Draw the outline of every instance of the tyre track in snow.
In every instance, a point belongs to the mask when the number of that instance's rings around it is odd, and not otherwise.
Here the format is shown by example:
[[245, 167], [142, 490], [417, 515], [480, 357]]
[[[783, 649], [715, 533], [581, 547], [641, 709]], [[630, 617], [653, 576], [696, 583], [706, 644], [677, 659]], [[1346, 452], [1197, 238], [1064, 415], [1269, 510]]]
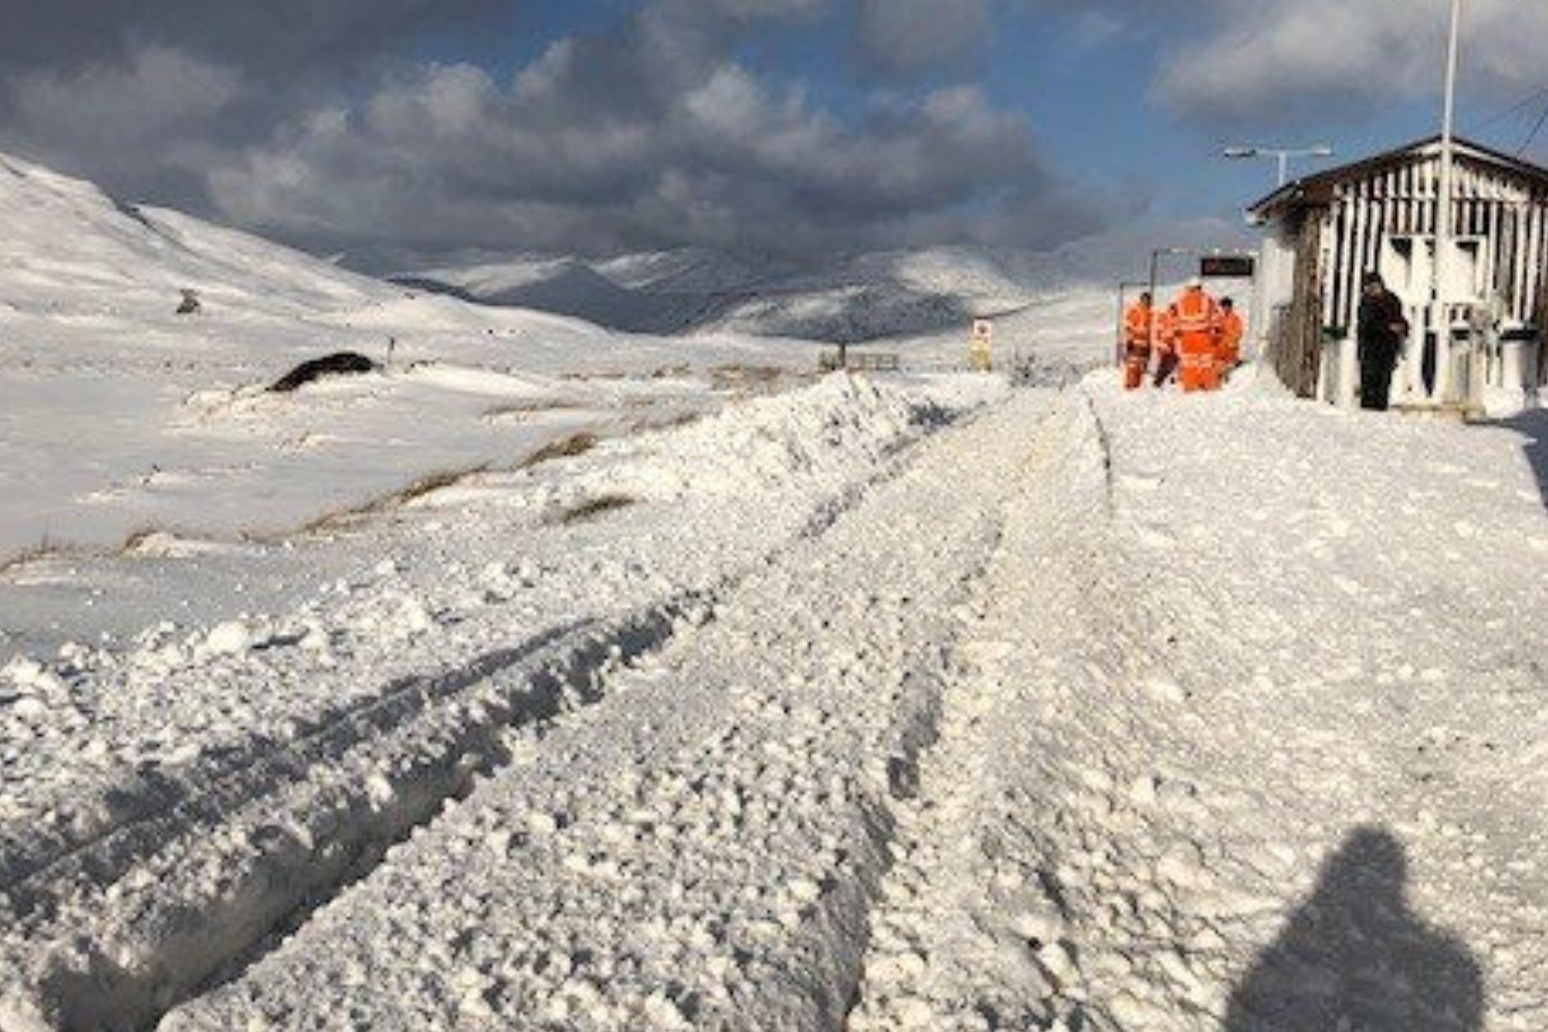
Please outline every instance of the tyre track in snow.
[[[1112, 472], [1107, 437], [1087, 397], [1073, 389], [1031, 442], [1003, 541], [974, 609], [974, 620], [957, 649], [964, 674], [945, 691], [940, 741], [924, 762], [919, 795], [901, 807], [898, 858], [884, 884], [857, 1005], [845, 1025], [847, 1032], [887, 1032], [1090, 1027], [1078, 957], [1069, 933], [1078, 889], [1057, 838], [1080, 820], [1045, 824], [1051, 801], [1080, 789], [1056, 784], [1060, 734], [1038, 731], [1036, 723], [1064, 705], [1055, 672], [1102, 629], [1099, 608], [1088, 590], [1112, 503]], [[1049, 793], [1047, 802], [1026, 799], [1028, 781]], [[1023, 835], [1041, 836], [1041, 849], [1028, 849]], [[1034, 678], [1017, 674], [1024, 665], [1042, 672]]]
[[[611, 463], [590, 463], [551, 486], [540, 480], [504, 485], [520, 504], [503, 511], [497, 486], [493, 515], [509, 538], [498, 538], [494, 553], [503, 561], [511, 548], [537, 547], [538, 562], [493, 563], [471, 578], [454, 551], [385, 560], [366, 575], [351, 577], [294, 613], [227, 624], [185, 638], [171, 624], [146, 631], [137, 650], [122, 658], [71, 645], [52, 669], [19, 660], [0, 672], [0, 749], [13, 782], [0, 797], [0, 888], [7, 887], [135, 823], [199, 794], [201, 785], [226, 779], [280, 743], [317, 732], [374, 706], [398, 685], [424, 680], [426, 669], [462, 665], [511, 647], [509, 624], [518, 623], [516, 648], [556, 632], [553, 612], [571, 612], [571, 625], [664, 604], [686, 584], [708, 589], [734, 567], [756, 565], [769, 543], [815, 534], [892, 465], [891, 453], [951, 416], [935, 402], [908, 402], [859, 382], [829, 382], [787, 405], [772, 400], [750, 420], [731, 414], [683, 433], [690, 441], [662, 457], [645, 446]], [[644, 563], [622, 562], [594, 535], [535, 530], [522, 512], [536, 504], [561, 513], [613, 490], [618, 470], [639, 470], [628, 489], [649, 496], [685, 475], [692, 466], [713, 485], [707, 495], [672, 507], [685, 525], [711, 532], [700, 549], [658, 539], [682, 532], [646, 526]], [[707, 455], [703, 438], [719, 429], [722, 447], [746, 448], [754, 469], [740, 479], [748, 489], [727, 505], [716, 505], [727, 457]], [[491, 541], [421, 518], [425, 531], [489, 554]], [[746, 532], [718, 535], [705, 523], [723, 517], [727, 507], [752, 528], [765, 524], [766, 541]], [[49, 749], [83, 752], [87, 763], [44, 763]], [[581, 555], [600, 550], [604, 562], [545, 559], [556, 548]], [[253, 704], [249, 695], [280, 695], [278, 714]], [[764, 490], [771, 492], [769, 519], [756, 511]], [[603, 590], [580, 590], [573, 582], [595, 580]], [[784, 441], [780, 435], [810, 435], [811, 440]], [[848, 451], [859, 459], [833, 459]]]
[[218, 767], [154, 786], [127, 811], [127, 820], [45, 862], [20, 867], [3, 898], [13, 948], [0, 961], [7, 985], [0, 997], [0, 1030], [151, 1028], [167, 1010], [217, 979], [234, 979], [272, 947], [274, 932], [293, 928], [379, 864], [390, 845], [426, 824], [481, 777], [512, 761], [512, 742], [541, 736], [556, 715], [583, 711], [603, 699], [616, 672], [658, 651], [682, 631], [712, 619], [716, 599], [782, 555], [814, 539], [904, 466], [906, 453], [882, 463], [871, 475], [815, 507], [794, 537], [707, 591], [688, 592], [629, 616], [556, 628], [512, 648], [494, 650], [447, 672], [401, 679], [283, 746], [268, 741], [218, 757]]
[[1198, 748], [1216, 715], [1191, 712], [1169, 657], [1177, 641], [1165, 613], [1175, 600], [1154, 595], [1143, 577], [1130, 578], [1115, 531], [1120, 474], [1099, 410], [1077, 393], [1045, 450], [1038, 491], [1015, 508], [979, 624], [962, 648], [971, 673], [948, 694], [941, 748], [930, 761], [910, 823], [907, 852], [889, 884], [860, 1004], [851, 1018], [849, 1031], [1042, 1029], [1054, 1032], [1218, 1028], [1233, 969], [1225, 937], [1234, 922], [1272, 909], [1249, 883], [1216, 876], [1205, 849], [1218, 843], [1221, 798], [1200, 799], [1214, 759]]
[[101, 838], [6, 890], [11, 929], [37, 950], [5, 971], [12, 983], [0, 1012], [0, 1028], [127, 1029], [151, 1027], [166, 1010], [218, 972], [227, 973], [277, 929], [292, 925], [378, 864], [386, 849], [467, 791], [473, 779], [510, 760], [505, 738], [515, 729], [537, 729], [560, 713], [595, 704], [605, 692], [608, 673], [661, 647], [682, 626], [704, 618], [710, 599], [688, 597], [627, 619], [558, 630], [517, 648], [481, 657], [464, 669], [396, 683], [382, 698], [281, 749], [264, 752], [226, 777], [202, 783], [194, 794]]
[[[561, 722], [520, 761], [484, 782], [452, 813], [389, 854], [387, 861], [244, 976], [167, 1016], [163, 1029], [332, 1028], [347, 1020], [374, 1029], [493, 1027], [518, 1016], [532, 1029], [743, 1028], [838, 1029], [855, 998], [872, 906], [892, 845], [895, 803], [914, 789], [920, 752], [934, 739], [940, 693], [957, 674], [949, 650], [998, 540], [1027, 426], [1050, 402], [1025, 394], [1001, 411], [924, 444], [904, 472], [841, 516], [827, 534], [804, 543], [722, 597], [715, 620], [619, 678], [603, 704]], [[323, 998], [309, 989], [320, 981], [337, 988]]]

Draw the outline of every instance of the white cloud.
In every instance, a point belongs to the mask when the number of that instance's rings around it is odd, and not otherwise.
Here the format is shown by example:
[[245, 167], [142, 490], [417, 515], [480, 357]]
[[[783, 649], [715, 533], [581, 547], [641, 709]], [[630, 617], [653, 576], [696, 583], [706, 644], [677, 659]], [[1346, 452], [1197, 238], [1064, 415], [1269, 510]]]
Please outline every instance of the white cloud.
[[171, 131], [216, 117], [243, 93], [243, 82], [236, 72], [157, 44], [131, 51], [123, 62], [95, 62], [75, 71], [35, 70], [13, 75], [6, 85], [19, 131], [35, 139], [70, 142], [95, 150], [142, 145]]
[[374, 133], [386, 137], [423, 132], [427, 136], [461, 137], [476, 131], [490, 104], [496, 99], [497, 87], [485, 71], [467, 65], [432, 67], [416, 80], [386, 87], [371, 98], [366, 107], [366, 121]]
[[[1450, 4], [1433, 0], [1221, 0], [1216, 25], [1180, 43], [1156, 79], [1157, 95], [1174, 109], [1197, 117], [1334, 122], [1393, 101], [1440, 93]], [[1548, 39], [1548, 3], [1519, 0], [1471, 0], [1466, 9], [1464, 60], [1468, 85], [1479, 92], [1504, 94], [1542, 85], [1542, 40]]]
[[907, 74], [957, 64], [971, 57], [984, 44], [992, 28], [990, 0], [858, 0], [860, 46], [863, 54], [875, 65], [886, 72]]

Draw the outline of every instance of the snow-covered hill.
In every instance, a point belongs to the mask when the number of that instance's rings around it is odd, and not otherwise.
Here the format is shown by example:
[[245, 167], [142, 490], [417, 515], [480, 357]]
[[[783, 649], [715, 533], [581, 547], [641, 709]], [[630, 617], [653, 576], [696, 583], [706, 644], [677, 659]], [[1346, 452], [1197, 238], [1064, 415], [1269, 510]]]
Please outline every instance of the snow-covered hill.
[[133, 316], [170, 313], [179, 303], [182, 289], [194, 289], [211, 304], [233, 310], [271, 314], [294, 314], [364, 305], [401, 294], [399, 290], [294, 250], [164, 209], [132, 206], [112, 200], [91, 184], [62, 176], [40, 166], [0, 154], [0, 209], [5, 212], [5, 230], [0, 235], [0, 260], [7, 272], [0, 280], [0, 303], [20, 313], [118, 314]]
[[[129, 206], [87, 183], [0, 155], [0, 424], [0, 566], [28, 550], [111, 548], [161, 532], [229, 540], [272, 533], [391, 494], [430, 474], [485, 465], [510, 465], [559, 435], [617, 430], [716, 407], [718, 394], [708, 376], [647, 377], [670, 368], [777, 362], [811, 366], [812, 350], [722, 336], [693, 342], [624, 336], [556, 314], [473, 304], [368, 278], [310, 255], [171, 211]], [[371, 375], [274, 396], [262, 390], [298, 363], [336, 351], [353, 351], [390, 365]], [[190, 289], [202, 303], [196, 315], [174, 314]]]

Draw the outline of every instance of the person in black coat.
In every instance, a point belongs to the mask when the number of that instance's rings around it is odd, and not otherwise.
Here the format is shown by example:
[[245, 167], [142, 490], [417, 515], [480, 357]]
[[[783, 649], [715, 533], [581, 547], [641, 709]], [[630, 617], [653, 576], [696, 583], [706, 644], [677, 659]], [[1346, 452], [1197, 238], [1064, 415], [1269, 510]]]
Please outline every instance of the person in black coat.
[[1361, 407], [1366, 409], [1387, 410], [1393, 370], [1409, 331], [1409, 325], [1404, 315], [1401, 301], [1389, 291], [1378, 273], [1369, 272], [1362, 279], [1362, 296], [1358, 310], [1357, 339], [1360, 374]]

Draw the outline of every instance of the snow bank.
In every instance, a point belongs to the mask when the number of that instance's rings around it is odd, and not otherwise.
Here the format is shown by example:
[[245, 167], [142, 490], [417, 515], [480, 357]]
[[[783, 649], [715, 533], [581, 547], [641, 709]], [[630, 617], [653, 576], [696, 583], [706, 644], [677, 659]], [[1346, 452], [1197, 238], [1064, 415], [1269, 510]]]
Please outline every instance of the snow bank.
[[753, 400], [679, 431], [645, 442], [621, 442], [611, 445], [619, 461], [574, 485], [577, 491], [612, 490], [654, 500], [669, 500], [693, 492], [724, 497], [767, 489], [794, 476], [828, 477], [839, 467], [878, 466], [889, 451], [910, 438], [922, 411], [903, 395], [859, 377], [835, 374], [800, 395]]
[[1539, 843], [1522, 836], [1548, 796], [1539, 766], [1541, 726], [1532, 716], [1543, 685], [1533, 647], [1548, 620], [1531, 600], [1540, 594], [1548, 541], [1535, 428], [1472, 428], [1332, 410], [1241, 382], [1220, 395], [1124, 394], [1107, 372], [1088, 380], [1063, 432], [1028, 448], [1054, 460], [1039, 475], [1039, 493], [1013, 509], [982, 621], [961, 651], [970, 671], [944, 695], [940, 743], [924, 762], [918, 806], [902, 808], [899, 859], [884, 885], [860, 1002], [846, 1026], [859, 1032], [908, 1028], [1173, 1030], [1335, 1028], [1377, 1013], [1395, 1027], [1536, 1029], [1541, 1024]]
[[[702, 463], [706, 453], [702, 427], [681, 428], [600, 454], [491, 478], [490, 492], [458, 510], [435, 506], [400, 519], [434, 529], [426, 544], [369, 566], [290, 612], [244, 615], [206, 627], [159, 626], [145, 631], [128, 654], [70, 645], [50, 664], [15, 658], [0, 675], [0, 874], [6, 930], [0, 943], [8, 1012], [47, 1027], [90, 1027], [132, 1015], [141, 1022], [165, 1009], [315, 896], [336, 891], [393, 841], [466, 790], [473, 773], [512, 761], [525, 729], [606, 698], [605, 673], [657, 649], [754, 568], [856, 502], [856, 486], [885, 472], [877, 462], [920, 434], [967, 392], [948, 384], [938, 398], [905, 402], [897, 392], [842, 380], [742, 407], [761, 431], [741, 438], [761, 477], [730, 496], [719, 485], [630, 500], [626, 525], [602, 517], [561, 526], [531, 519], [569, 491], [565, 482], [620, 485], [629, 450], [660, 472], [673, 463]], [[779, 467], [756, 453], [804, 457]], [[807, 439], [813, 427], [843, 431]]]

